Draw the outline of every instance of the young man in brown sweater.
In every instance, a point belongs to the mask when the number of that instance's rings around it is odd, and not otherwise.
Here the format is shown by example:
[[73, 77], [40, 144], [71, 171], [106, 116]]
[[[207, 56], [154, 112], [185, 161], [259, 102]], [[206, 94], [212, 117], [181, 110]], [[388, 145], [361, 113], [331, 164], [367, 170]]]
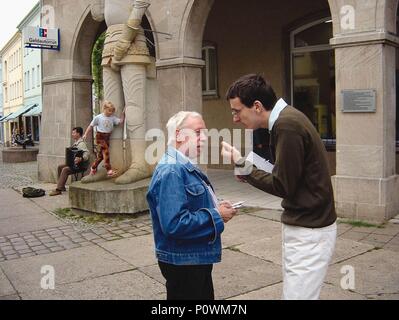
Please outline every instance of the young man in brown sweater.
[[284, 210], [281, 219], [283, 224], [282, 233], [283, 268], [283, 299], [318, 299], [331, 257], [335, 248], [336, 232], [336, 216], [333, 193], [325, 148], [321, 139], [313, 125], [305, 115], [293, 107], [287, 105], [283, 99], [277, 100], [274, 90], [261, 76], [252, 74], [244, 76], [231, 85], [227, 93], [227, 98], [230, 104], [234, 122], [243, 124], [248, 129], [268, 128], [270, 135], [270, 145], [274, 166], [271, 174], [258, 169], [244, 160], [238, 150], [223, 141], [222, 155], [229, 157], [234, 161], [237, 169], [242, 168], [239, 178], [266, 192], [283, 198], [282, 205]]

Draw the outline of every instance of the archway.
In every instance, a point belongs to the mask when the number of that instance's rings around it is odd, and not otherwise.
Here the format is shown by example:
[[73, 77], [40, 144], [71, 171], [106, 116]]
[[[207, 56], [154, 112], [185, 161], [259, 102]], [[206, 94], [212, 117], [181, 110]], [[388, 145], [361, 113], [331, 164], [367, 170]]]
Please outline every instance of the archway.
[[[233, 1], [216, 1], [194, 2], [192, 7], [191, 20], [192, 26], [187, 25], [186, 38], [190, 45], [190, 56], [202, 56], [206, 61], [202, 79], [202, 88], [203, 114], [208, 127], [220, 130], [226, 129], [230, 130], [240, 128], [233, 125], [228, 104], [224, 97], [227, 89], [232, 82], [242, 75], [250, 73], [261, 73], [271, 81], [277, 94], [288, 102], [291, 102], [291, 76], [292, 72], [291, 57], [290, 35], [293, 30], [324, 18], [322, 25], [330, 26], [330, 32], [323, 41], [328, 45], [332, 33], [330, 8], [327, 0], [315, 2], [311, 0], [303, 1], [300, 7], [293, 1], [245, 1], [231, 0]], [[323, 103], [330, 104], [330, 96], [329, 65], [325, 64], [326, 68], [318, 72], [327, 74], [325, 78], [317, 77], [316, 81], [322, 81], [320, 92]], [[263, 154], [267, 154], [268, 139], [266, 138], [260, 143]], [[316, 56], [311, 62], [319, 67], [323, 67], [323, 63], [319, 63]], [[228, 168], [228, 166], [211, 165], [217, 168]], [[308, 47], [314, 51], [314, 47], [311, 42]], [[330, 165], [335, 168], [335, 158]], [[265, 132], [261, 132], [261, 136], [266, 136]], [[199, 52], [203, 48], [203, 55]], [[198, 36], [203, 34], [202, 39]]]
[[[92, 119], [92, 90], [91, 55], [96, 38], [105, 30], [105, 24], [94, 21], [90, 11], [91, 0], [69, 1], [67, 4], [48, 0], [43, 0], [43, 6], [51, 6], [55, 15], [56, 27], [60, 29], [61, 35], [61, 47], [60, 51], [43, 52], [43, 114], [42, 119], [43, 127], [41, 139], [43, 137], [38, 157], [39, 173], [39, 180], [54, 182], [58, 179], [56, 167], [65, 161], [65, 148], [71, 145], [71, 132], [73, 127], [86, 127]], [[144, 19], [145, 28], [151, 30], [149, 19]], [[147, 37], [151, 37], [151, 42], [156, 44], [150, 30]], [[155, 51], [152, 47], [152, 51], [155, 56]], [[69, 6], [67, 11], [64, 7]]]

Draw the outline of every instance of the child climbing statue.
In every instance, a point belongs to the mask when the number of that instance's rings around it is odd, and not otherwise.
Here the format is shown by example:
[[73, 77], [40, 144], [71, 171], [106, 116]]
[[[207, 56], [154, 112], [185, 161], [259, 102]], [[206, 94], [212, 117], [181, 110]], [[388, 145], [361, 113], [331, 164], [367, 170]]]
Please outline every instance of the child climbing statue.
[[[120, 114], [121, 105], [126, 107], [126, 121], [124, 129], [116, 127], [110, 138], [110, 149], [113, 167], [118, 172], [118, 176], [115, 180], [115, 184], [129, 184], [151, 177], [152, 169], [145, 159], [147, 144], [145, 137], [147, 130], [147, 82], [149, 71], [155, 68], [155, 60], [150, 55], [144, 31], [141, 24], [146, 11], [150, 4], [148, 0], [144, 1], [134, 0], [91, 0], [91, 11], [93, 19], [100, 22], [105, 21], [107, 28], [102, 57], [102, 61], [104, 85], [104, 98], [108, 101], [112, 101], [116, 108], [116, 114]], [[107, 173], [103, 170], [98, 170], [97, 174], [84, 177], [81, 183], [90, 183], [107, 179]]]
[[109, 141], [114, 127], [122, 124], [125, 120], [125, 110], [123, 110], [121, 119], [114, 115], [115, 111], [115, 107], [110, 101], [105, 101], [103, 105], [103, 112], [95, 117], [94, 118], [86, 130], [83, 136], [84, 141], [93, 129], [93, 127], [97, 127], [96, 137], [95, 137], [97, 146], [98, 148], [97, 153], [97, 157], [95, 161], [91, 167], [90, 175], [95, 175], [97, 171], [98, 166], [104, 159], [104, 167], [106, 168], [108, 177], [114, 177], [117, 173], [117, 171], [113, 170], [110, 161]]

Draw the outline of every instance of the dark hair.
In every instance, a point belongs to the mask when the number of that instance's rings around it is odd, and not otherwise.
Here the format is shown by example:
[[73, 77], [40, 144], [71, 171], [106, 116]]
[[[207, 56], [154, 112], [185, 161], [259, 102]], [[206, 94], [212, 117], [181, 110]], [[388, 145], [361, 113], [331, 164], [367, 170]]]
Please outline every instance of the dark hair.
[[227, 100], [233, 99], [238, 97], [241, 101], [246, 107], [251, 108], [256, 100], [259, 100], [263, 105], [266, 110], [272, 110], [277, 101], [277, 98], [275, 93], [269, 82], [264, 79], [261, 75], [253, 74], [248, 74], [240, 78], [233, 83], [228, 90], [226, 96]]
[[81, 127], [76, 127], [72, 129], [72, 131], [76, 131], [81, 137], [83, 134], [83, 128]]

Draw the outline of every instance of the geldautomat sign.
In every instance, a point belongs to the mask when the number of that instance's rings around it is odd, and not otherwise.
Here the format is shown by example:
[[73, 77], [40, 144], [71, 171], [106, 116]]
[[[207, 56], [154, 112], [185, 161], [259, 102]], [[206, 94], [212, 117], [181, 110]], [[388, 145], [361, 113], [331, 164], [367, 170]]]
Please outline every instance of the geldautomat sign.
[[32, 48], [45, 49], [56, 50], [60, 50], [60, 33], [59, 29], [55, 28], [45, 28], [28, 26], [24, 30], [24, 41], [25, 47]]

